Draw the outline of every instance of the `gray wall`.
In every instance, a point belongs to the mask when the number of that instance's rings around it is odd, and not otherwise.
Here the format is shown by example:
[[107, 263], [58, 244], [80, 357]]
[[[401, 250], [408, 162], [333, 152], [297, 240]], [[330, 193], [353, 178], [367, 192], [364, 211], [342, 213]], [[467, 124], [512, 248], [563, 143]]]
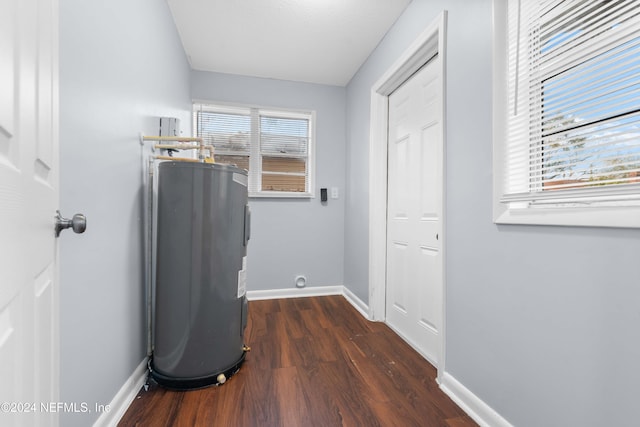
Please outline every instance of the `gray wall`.
[[366, 302], [368, 289], [368, 239], [367, 208], [368, 158], [362, 154], [368, 151], [370, 87], [416, 37], [443, 9], [449, 10], [447, 58], [446, 226], [446, 371], [516, 426], [629, 426], [637, 424], [635, 409], [640, 379], [640, 230], [529, 226], [497, 226], [492, 223], [491, 0], [414, 0], [386, 37], [347, 87], [348, 132], [347, 197], [345, 227], [345, 285]]
[[[84, 235], [63, 234], [60, 239], [61, 381], [61, 401], [108, 404], [146, 354], [146, 335], [144, 319], [144, 282], [142, 236], [142, 166], [139, 134], [158, 134], [157, 116], [179, 117], [189, 125], [189, 67], [166, 2], [157, 0], [91, 2], [80, 0], [60, 0], [60, 112], [61, 212], [69, 216], [76, 212], [85, 212], [89, 223]], [[97, 413], [78, 414], [62, 413], [61, 426], [88, 426], [98, 417]]]
[[[345, 113], [346, 91], [344, 87], [321, 85], [198, 71], [193, 71], [191, 75], [191, 95], [195, 99], [273, 107], [316, 111], [316, 197], [311, 199], [250, 199], [252, 214], [252, 233], [248, 251], [247, 291], [295, 288], [294, 282], [295, 276], [302, 274], [307, 277], [307, 287], [343, 285], [344, 272], [344, 250], [345, 150], [346, 130]], [[339, 187], [339, 199], [329, 199], [326, 205], [320, 203], [320, 187]]]

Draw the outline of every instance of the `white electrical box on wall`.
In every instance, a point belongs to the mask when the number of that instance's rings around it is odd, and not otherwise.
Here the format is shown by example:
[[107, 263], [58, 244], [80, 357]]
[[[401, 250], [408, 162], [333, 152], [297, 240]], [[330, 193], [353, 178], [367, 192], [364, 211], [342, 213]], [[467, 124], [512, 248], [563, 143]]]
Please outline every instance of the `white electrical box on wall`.
[[159, 136], [180, 136], [180, 120], [176, 118], [166, 117], [160, 117], [160, 123]]

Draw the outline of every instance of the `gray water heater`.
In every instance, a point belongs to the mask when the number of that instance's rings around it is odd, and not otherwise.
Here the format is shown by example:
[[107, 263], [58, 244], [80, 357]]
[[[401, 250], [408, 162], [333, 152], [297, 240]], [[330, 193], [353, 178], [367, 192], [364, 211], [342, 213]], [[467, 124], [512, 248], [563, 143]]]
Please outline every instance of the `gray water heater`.
[[247, 319], [247, 302], [245, 294], [246, 274], [246, 253], [250, 229], [250, 214], [248, 206], [247, 172], [229, 165], [172, 161], [159, 164], [157, 211], [157, 244], [153, 357], [150, 365], [151, 375], [160, 385], [176, 389], [192, 389], [222, 383], [239, 369], [245, 357], [244, 331]]

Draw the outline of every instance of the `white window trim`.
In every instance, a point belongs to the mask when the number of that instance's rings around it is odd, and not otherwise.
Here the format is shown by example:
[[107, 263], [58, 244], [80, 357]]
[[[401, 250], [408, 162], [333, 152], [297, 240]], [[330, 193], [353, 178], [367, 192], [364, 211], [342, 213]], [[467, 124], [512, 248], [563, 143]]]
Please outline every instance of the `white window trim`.
[[[208, 104], [223, 109], [228, 108], [228, 113], [236, 113], [240, 110], [252, 109], [256, 109], [273, 116], [306, 118], [311, 116], [309, 133], [310, 137], [308, 148], [308, 192], [303, 192], [259, 191], [249, 191], [248, 198], [269, 198], [288, 199], [315, 198], [316, 153], [316, 110], [288, 109], [252, 104], [247, 104], [233, 103], [201, 99], [192, 99], [192, 105], [199, 104]], [[259, 180], [261, 177], [261, 166], [258, 161], [259, 155], [259, 144], [251, 144], [250, 167], [255, 168]], [[196, 133], [195, 122], [193, 128], [193, 133]], [[192, 122], [194, 122], [193, 115], [193, 107], [192, 110]], [[258, 187], [262, 187], [260, 181]], [[252, 128], [252, 132], [257, 131]]]
[[[561, 203], [528, 205], [524, 207], [516, 207], [518, 201], [508, 202], [505, 198], [505, 168], [507, 116], [507, 89], [505, 84], [507, 77], [507, 5], [506, 0], [493, 0], [493, 173], [493, 221], [498, 224], [519, 224], [632, 228], [640, 228], [640, 185], [624, 191], [628, 194], [623, 194], [613, 189], [606, 189], [604, 194], [582, 193], [577, 192]], [[607, 199], [612, 195], [616, 196], [617, 201], [608, 203]], [[622, 197], [626, 202], [620, 201]]]

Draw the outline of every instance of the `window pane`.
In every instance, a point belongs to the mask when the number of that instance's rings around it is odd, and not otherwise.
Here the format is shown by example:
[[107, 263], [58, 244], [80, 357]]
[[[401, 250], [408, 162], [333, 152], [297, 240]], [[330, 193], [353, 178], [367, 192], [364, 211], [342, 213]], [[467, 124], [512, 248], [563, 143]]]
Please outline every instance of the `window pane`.
[[193, 111], [193, 127], [197, 136], [202, 137], [206, 145], [213, 145], [215, 161], [221, 164], [231, 164], [248, 171], [248, 187], [250, 196], [259, 196], [261, 191], [274, 192], [290, 192], [302, 197], [311, 192], [309, 187], [313, 176], [312, 164], [311, 136], [313, 113], [293, 112], [277, 110], [269, 110], [253, 107], [231, 106], [195, 103]]
[[264, 154], [288, 154], [307, 155], [309, 133], [309, 124], [307, 119], [297, 119], [276, 117], [260, 116], [261, 152]]
[[609, 50], [566, 69], [542, 83], [542, 137], [540, 148], [532, 147], [532, 185], [541, 184], [542, 190], [552, 190], [635, 183], [639, 182], [640, 164], [640, 37], [636, 37]]
[[287, 175], [268, 174], [262, 173], [262, 191], [274, 191], [297, 192], [305, 192], [306, 181], [305, 176]]
[[616, 118], [603, 122], [552, 135], [545, 139], [543, 183], [545, 189], [557, 189], [581, 186], [594, 186], [632, 183], [639, 182], [640, 170], [640, 114], [636, 113]]
[[241, 169], [249, 170], [249, 156], [223, 155], [215, 153], [215, 159], [216, 163], [229, 164], [233, 165]]
[[197, 111], [197, 134], [205, 139], [205, 143], [215, 146], [216, 150], [249, 153], [250, 147], [251, 117], [247, 115], [207, 112], [209, 111]]
[[300, 173], [304, 174], [306, 171], [306, 163], [305, 159], [299, 158], [275, 157], [269, 157], [265, 156], [262, 160], [262, 170], [265, 172], [275, 172], [296, 173]]
[[305, 118], [290, 118], [266, 116], [260, 116], [260, 150], [262, 157], [262, 191], [307, 192], [307, 160], [309, 140], [309, 121]]
[[567, 70], [543, 82], [544, 109], [543, 116], [543, 133], [548, 134], [564, 128], [594, 122], [638, 110], [640, 91], [640, 37]]

